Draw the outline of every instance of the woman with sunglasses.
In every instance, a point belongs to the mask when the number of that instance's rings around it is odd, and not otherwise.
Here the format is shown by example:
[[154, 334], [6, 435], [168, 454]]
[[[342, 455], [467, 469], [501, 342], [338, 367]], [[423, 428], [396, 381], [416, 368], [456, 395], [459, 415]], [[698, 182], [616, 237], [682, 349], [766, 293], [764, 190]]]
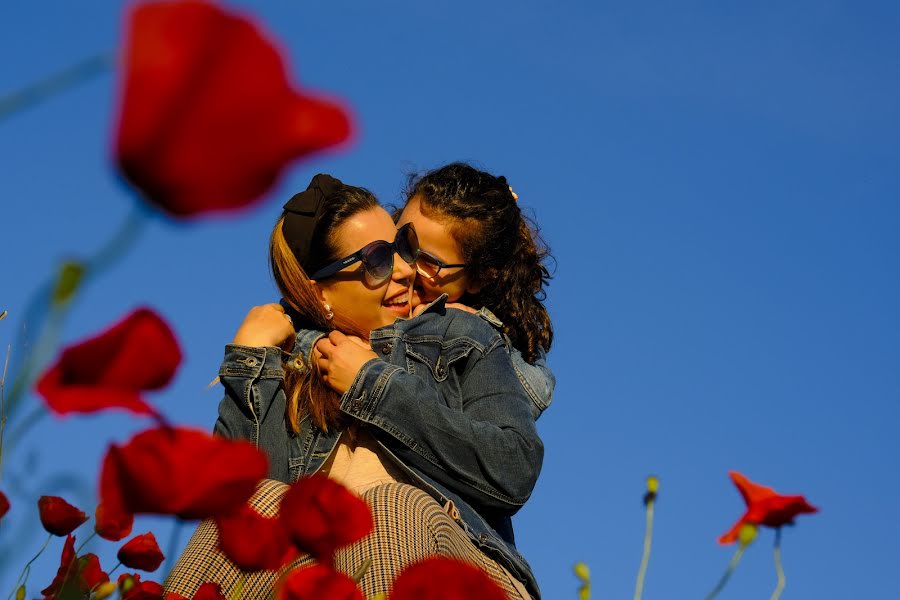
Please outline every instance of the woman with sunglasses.
[[[409, 293], [419, 246], [413, 225], [397, 226], [369, 192], [318, 174], [307, 190], [290, 199], [273, 232], [269, 253], [274, 278], [290, 310], [278, 305], [259, 306], [250, 312], [227, 350], [219, 376], [226, 391], [215, 430], [221, 435], [251, 439], [269, 454], [271, 479], [286, 483], [319, 471], [352, 488], [370, 504], [376, 524], [374, 533], [362, 542], [337, 553], [336, 566], [353, 573], [367, 557], [374, 561], [360, 584], [367, 596], [388, 590], [395, 575], [408, 564], [434, 554], [453, 556], [479, 565], [515, 600], [540, 596], [532, 572], [513, 545], [510, 516], [529, 498], [539, 472], [544, 448], [534, 427], [530, 401], [513, 368], [501, 334], [482, 318], [462, 311], [446, 311], [440, 298], [414, 319], [397, 319], [409, 313]], [[215, 551], [215, 525], [202, 523], [167, 581], [167, 589], [189, 598], [203, 581], [219, 581], [227, 596], [241, 575]], [[285, 487], [274, 481], [261, 486], [253, 505], [271, 516]], [[245, 577], [245, 597], [269, 593], [276, 574], [260, 573]], [[349, 363], [364, 360], [352, 381], [340, 378]], [[316, 330], [333, 332], [319, 343], [321, 357], [308, 352], [320, 335]], [[293, 353], [283, 362], [281, 348], [293, 342]], [[370, 339], [370, 345], [353, 341], [355, 335]], [[329, 344], [343, 351], [329, 355]], [[348, 343], [359, 352], [346, 352]]]

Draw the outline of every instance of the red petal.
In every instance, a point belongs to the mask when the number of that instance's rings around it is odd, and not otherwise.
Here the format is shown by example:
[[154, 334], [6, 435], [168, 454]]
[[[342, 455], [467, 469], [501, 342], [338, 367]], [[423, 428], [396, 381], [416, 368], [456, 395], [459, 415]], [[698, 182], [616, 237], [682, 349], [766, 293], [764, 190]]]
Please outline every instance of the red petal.
[[390, 600], [468, 600], [476, 598], [480, 600], [507, 600], [506, 593], [485, 573], [473, 565], [458, 560], [440, 557], [436, 557], [423, 560], [405, 569], [395, 580]]
[[92, 412], [113, 408], [120, 408], [139, 414], [155, 414], [155, 410], [141, 399], [140, 392], [166, 387], [174, 375], [181, 360], [181, 352], [174, 334], [162, 318], [149, 309], [138, 309], [105, 331], [94, 337], [72, 346], [63, 351], [58, 361], [42, 374], [36, 385], [37, 392], [44, 397], [50, 409], [59, 414], [78, 412]]
[[2, 492], [0, 492], [0, 519], [8, 512], [10, 508], [10, 504], [6, 495]]
[[343, 141], [349, 134], [349, 119], [342, 107], [324, 100], [312, 100], [290, 88], [279, 52], [252, 21], [205, 2], [186, 1], [140, 5], [130, 13], [123, 77], [124, 81], [116, 149], [119, 165], [126, 177], [144, 193], [148, 200], [172, 216], [188, 216], [248, 206], [268, 190], [288, 161]]
[[75, 574], [74, 569], [71, 569], [71, 563], [76, 558], [75, 549], [75, 539], [73, 535], [68, 535], [61, 554], [60, 565], [54, 579], [48, 587], [41, 591], [41, 594], [45, 596], [55, 596], [69, 576]]
[[280, 520], [276, 518], [267, 518], [245, 505], [237, 514], [216, 519], [219, 535], [219, 547], [226, 556], [240, 568], [246, 571], [275, 570], [281, 567], [291, 545]]
[[743, 497], [745, 502], [748, 506], [753, 503], [776, 495], [775, 489], [751, 482], [747, 477], [736, 471], [730, 471], [729, 475]]
[[133, 527], [134, 519], [133, 515], [122, 511], [121, 507], [117, 511], [113, 509], [107, 509], [105, 505], [99, 504], [95, 512], [95, 531], [103, 538], [112, 541], [118, 541], [128, 536], [131, 532]]
[[364, 596], [354, 581], [343, 574], [322, 565], [317, 564], [312, 566], [294, 570], [287, 578], [277, 594], [278, 600], [364, 600]]
[[88, 519], [88, 515], [70, 504], [60, 497], [52, 496], [42, 496], [38, 502], [40, 519], [43, 526], [49, 533], [59, 536], [67, 536]]
[[[267, 473], [266, 455], [246, 441], [234, 441], [212, 436], [203, 431], [184, 428], [156, 428], [139, 433], [123, 447], [110, 447], [104, 466], [101, 489], [101, 500], [103, 504], [119, 502], [123, 512], [131, 513], [172, 514], [187, 520], [219, 516], [232, 513], [248, 500], [255, 490], [256, 485]], [[107, 467], [113, 474], [107, 476]]]
[[129, 568], [142, 570], [152, 572], [159, 568], [165, 558], [160, 549], [155, 537], [152, 533], [147, 533], [135, 537], [122, 546], [117, 555], [118, 560], [125, 566]]
[[336, 549], [352, 543], [366, 536], [374, 528], [371, 512], [367, 504], [340, 484], [322, 475], [314, 475], [299, 480], [291, 486], [282, 499], [280, 516], [286, 530], [297, 547], [327, 561]]

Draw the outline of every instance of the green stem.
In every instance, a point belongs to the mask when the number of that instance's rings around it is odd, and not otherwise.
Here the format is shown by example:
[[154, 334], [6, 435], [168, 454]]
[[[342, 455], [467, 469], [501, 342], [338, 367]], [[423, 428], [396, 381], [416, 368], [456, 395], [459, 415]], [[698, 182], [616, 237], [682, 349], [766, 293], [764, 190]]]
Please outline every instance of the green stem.
[[[3, 437], [5, 429], [6, 421], [5, 392], [5, 384], [8, 368], [11, 346], [8, 346], [7, 348], [2, 375], [0, 375], [0, 478], [2, 478], [2, 471], [3, 441]], [[2, 316], [6, 316], [6, 311], [3, 311]]]
[[167, 553], [165, 557], [165, 563], [163, 566], [162, 573], [168, 573], [170, 569], [170, 565], [176, 553], [180, 539], [180, 534], [184, 524], [185, 523], [179, 519], [176, 520], [170, 535], [167, 547]]
[[713, 590], [706, 596], [704, 600], [711, 600], [719, 594], [725, 586], [734, 572], [743, 554], [747, 547], [745, 544], [741, 544], [738, 548], [731, 560], [726, 570]]
[[39, 551], [37, 553], [25, 566], [22, 572], [17, 580], [12, 592], [9, 595], [7, 600], [10, 600], [15, 594], [20, 585], [24, 585], [27, 581], [28, 576], [32, 563], [44, 552], [53, 536], [54, 535], [50, 534]]
[[634, 600], [641, 600], [651, 549], [654, 512], [655, 501], [652, 499], [646, 502], [646, 526], [643, 547], [643, 552], [635, 587]]
[[8, 415], [12, 415], [39, 372], [43, 369], [52, 357], [59, 344], [59, 336], [71, 306], [73, 297], [89, 280], [98, 276], [122, 258], [139, 237], [139, 233], [146, 222], [143, 210], [136, 206], [113, 236], [92, 256], [83, 262], [83, 270], [79, 286], [63, 301], [54, 301], [55, 289], [55, 280], [45, 283], [31, 300], [24, 313], [26, 317], [34, 312], [41, 303], [48, 302], [50, 307], [47, 320], [41, 324], [41, 317], [35, 317], [36, 327], [40, 332], [37, 345], [22, 365], [14, 381], [6, 407]]
[[783, 568], [781, 554], [781, 529], [780, 527], [776, 529], [774, 549], [773, 553], [777, 576], [778, 580], [777, 585], [770, 598], [770, 600], [778, 600], [786, 584], [786, 580]]
[[111, 581], [113, 573], [123, 564], [119, 562], [107, 573], [110, 578]]
[[17, 112], [35, 105], [75, 86], [106, 72], [115, 64], [115, 57], [113, 52], [107, 51], [90, 57], [24, 88], [0, 98], [0, 120], [5, 118]]
[[98, 534], [95, 530], [94, 532], [92, 532], [90, 536], [89, 536], [80, 544], [76, 550], [76, 556], [80, 553], [83, 548]]

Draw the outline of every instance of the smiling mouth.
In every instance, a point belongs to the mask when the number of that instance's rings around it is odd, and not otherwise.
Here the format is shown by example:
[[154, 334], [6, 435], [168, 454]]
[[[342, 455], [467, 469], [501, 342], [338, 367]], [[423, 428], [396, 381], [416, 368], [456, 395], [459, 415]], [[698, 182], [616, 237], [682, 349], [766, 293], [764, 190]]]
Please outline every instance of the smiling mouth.
[[409, 294], [405, 292], [401, 294], [383, 302], [383, 306], [390, 308], [395, 308], [399, 307], [406, 308], [409, 302]]

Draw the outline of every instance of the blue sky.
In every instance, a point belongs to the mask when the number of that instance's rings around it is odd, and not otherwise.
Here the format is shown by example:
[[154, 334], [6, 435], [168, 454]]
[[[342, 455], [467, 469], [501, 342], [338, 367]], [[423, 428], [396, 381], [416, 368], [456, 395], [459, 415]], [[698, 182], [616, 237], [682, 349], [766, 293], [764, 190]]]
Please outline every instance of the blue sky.
[[[507, 178], [538, 221], [558, 263], [547, 299], [557, 334], [550, 360], [558, 379], [554, 403], [539, 423], [547, 454], [535, 495], [515, 520], [519, 549], [532, 562], [548, 600], [576, 597], [571, 564], [582, 559], [593, 569], [595, 597], [629, 597], [641, 555], [643, 477], [653, 472], [662, 478], [654, 547], [643, 598], [702, 597], [713, 586], [732, 554], [714, 541], [744, 509], [726, 474], [732, 468], [786, 493], [802, 493], [823, 511], [784, 533], [785, 598], [881, 597], [900, 552], [891, 514], [900, 491], [900, 446], [897, 435], [900, 365], [900, 164], [900, 8], [891, 2], [799, 1], [789, 3], [453, 1], [364, 3], [335, 0], [298, 3], [233, 1], [279, 39], [299, 84], [345, 97], [355, 113], [360, 131], [352, 147], [292, 166], [264, 202], [245, 214], [184, 224], [151, 214], [130, 255], [84, 289], [74, 306], [63, 337], [75, 341], [147, 303], [171, 320], [187, 356], [173, 387], [151, 398], [175, 421], [211, 428], [219, 395], [204, 388], [215, 375], [223, 350], [249, 307], [275, 298], [265, 263], [267, 235], [282, 203], [320, 170], [370, 188], [385, 202], [398, 202], [407, 173], [467, 159]], [[94, 252], [139, 204], [108, 161], [116, 78], [108, 74], [0, 123], [0, 246], [2, 256], [0, 344], [15, 344], [27, 298], [61, 260]], [[42, 420], [4, 462], [2, 490], [17, 482], [22, 491], [0, 530], [0, 590], [11, 589], [18, 570], [43, 541], [38, 529], [21, 535], [20, 524], [37, 521], [31, 502], [44, 492], [79, 498], [70, 473], [92, 490], [100, 456], [109, 440], [123, 440], [143, 425], [120, 415]], [[0, 6], [0, 95], [119, 42], [121, 2], [70, 3], [59, 0]], [[768, 531], [749, 552], [722, 597], [736, 600], [765, 597], [775, 585]], [[34, 567], [31, 590], [47, 583], [58, 559], [59, 543]], [[167, 540], [168, 523], [147, 519], [136, 526]], [[111, 567], [112, 543], [93, 545]]]

